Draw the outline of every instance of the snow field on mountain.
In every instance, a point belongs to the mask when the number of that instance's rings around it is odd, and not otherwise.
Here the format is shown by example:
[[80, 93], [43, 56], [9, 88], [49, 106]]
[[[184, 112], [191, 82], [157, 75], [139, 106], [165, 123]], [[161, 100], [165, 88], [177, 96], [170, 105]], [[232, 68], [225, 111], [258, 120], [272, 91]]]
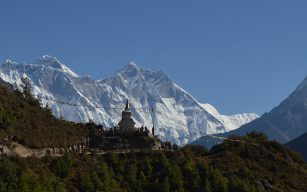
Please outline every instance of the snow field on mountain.
[[129, 99], [132, 107], [133, 117], [137, 126], [147, 126], [150, 130], [155, 124], [155, 131], [162, 140], [175, 142], [180, 145], [183, 145], [193, 141], [206, 134], [210, 134], [221, 133], [235, 129], [242, 125], [251, 121], [259, 116], [252, 113], [239, 114], [230, 116], [222, 115], [210, 104], [201, 104], [187, 92], [171, 80], [161, 71], [153, 71], [142, 68], [134, 63], [130, 63], [123, 68], [119, 70], [111, 77], [96, 81], [88, 77], [82, 77], [78, 75], [55, 58], [48, 56], [44, 56], [30, 64], [18, 64], [9, 60], [0, 65], [0, 77], [4, 80], [12, 84], [16, 84], [20, 86], [22, 77], [29, 77], [32, 83], [34, 94], [58, 100], [80, 105], [81, 106], [72, 106], [50, 101], [42, 100], [43, 105], [49, 104], [55, 116], [64, 118], [71, 121], [80, 122], [87, 122], [91, 120], [106, 127], [112, 127], [116, 125], [121, 118], [121, 113], [124, 107], [126, 99]]

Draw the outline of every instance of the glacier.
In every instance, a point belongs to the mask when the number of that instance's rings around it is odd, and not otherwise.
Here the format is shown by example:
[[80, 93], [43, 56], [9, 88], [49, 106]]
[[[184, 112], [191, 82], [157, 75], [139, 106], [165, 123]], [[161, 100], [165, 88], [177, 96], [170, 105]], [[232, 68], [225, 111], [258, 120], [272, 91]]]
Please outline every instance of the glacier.
[[[242, 125], [250, 122], [259, 117], [256, 113], [246, 113], [228, 116], [220, 114], [212, 105], [200, 103], [187, 92], [169, 78], [166, 74], [161, 71], [154, 71], [143, 68], [132, 62], [120, 69], [112, 76], [108, 78], [99, 80], [94, 80], [89, 77], [83, 77], [78, 75], [58, 60], [57, 58], [46, 55], [29, 64], [19, 64], [11, 60], [7, 60], [0, 65], [0, 77], [5, 81], [10, 83], [16, 87], [20, 87], [22, 77], [28, 77], [32, 84], [32, 90], [33, 94], [44, 98], [41, 102], [43, 106], [48, 105], [56, 117], [76, 122], [86, 122], [93, 121], [98, 124], [102, 124], [106, 128], [112, 127], [117, 125], [121, 118], [121, 112], [124, 107], [127, 98], [132, 106], [133, 117], [137, 126], [155, 127], [155, 133], [164, 141], [170, 141], [182, 146], [208, 134], [214, 134], [227, 132], [236, 129]], [[70, 105], [66, 103], [75, 104], [77, 105]], [[53, 100], [62, 101], [57, 102]]]

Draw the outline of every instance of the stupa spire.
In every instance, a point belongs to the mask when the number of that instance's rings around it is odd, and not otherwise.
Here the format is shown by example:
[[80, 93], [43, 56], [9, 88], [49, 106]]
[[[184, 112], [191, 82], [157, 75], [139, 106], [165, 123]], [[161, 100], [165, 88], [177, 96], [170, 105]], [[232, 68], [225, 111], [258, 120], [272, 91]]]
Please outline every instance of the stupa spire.
[[127, 98], [126, 103], [125, 109], [126, 111], [129, 110], [129, 100]]

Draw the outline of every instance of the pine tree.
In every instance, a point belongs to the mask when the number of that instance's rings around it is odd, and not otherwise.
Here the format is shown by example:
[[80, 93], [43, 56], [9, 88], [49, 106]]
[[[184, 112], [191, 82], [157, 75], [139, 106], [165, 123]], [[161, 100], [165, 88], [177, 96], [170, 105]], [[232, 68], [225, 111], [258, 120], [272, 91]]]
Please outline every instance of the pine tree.
[[30, 79], [26, 77], [25, 77], [21, 79], [22, 83], [23, 95], [26, 101], [31, 104], [36, 106], [40, 106], [40, 101], [34, 97], [31, 91], [32, 87]]
[[165, 192], [169, 192], [170, 190], [170, 185], [168, 177], [165, 177], [163, 182], [162, 185], [162, 191]]
[[21, 79], [22, 83], [22, 88], [23, 94], [26, 100], [29, 101], [33, 98], [33, 96], [31, 92], [31, 90], [32, 86], [29, 78], [25, 77], [24, 77]]

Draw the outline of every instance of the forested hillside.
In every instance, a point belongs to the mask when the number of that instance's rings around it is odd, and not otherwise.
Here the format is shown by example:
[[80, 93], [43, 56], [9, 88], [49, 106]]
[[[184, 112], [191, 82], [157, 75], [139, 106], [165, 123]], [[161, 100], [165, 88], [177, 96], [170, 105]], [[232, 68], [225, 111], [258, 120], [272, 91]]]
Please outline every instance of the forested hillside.
[[41, 159], [32, 158], [0, 157], [0, 191], [132, 191], [150, 191], [154, 192], [161, 191], [188, 191], [195, 192], [200, 191], [213, 192], [222, 191], [245, 192], [262, 191], [307, 191], [307, 167], [297, 154], [293, 153], [278, 143], [268, 141], [260, 134], [250, 134], [249, 136], [236, 138], [247, 143], [233, 142], [229, 141], [216, 146], [209, 152], [204, 148], [197, 146], [187, 146], [175, 152], [151, 151], [125, 153], [121, 154], [111, 153], [104, 155], [88, 155], [68, 154], [62, 157], [45, 157]]
[[81, 142], [87, 134], [87, 130], [86, 125], [69, 122], [55, 118], [48, 107], [42, 108], [39, 101], [32, 96], [30, 90], [29, 85], [25, 85], [23, 93], [8, 88], [2, 84], [0, 84], [0, 140], [4, 141], [4, 138], [8, 138], [11, 140], [17, 141], [22, 144], [34, 148], [58, 146], [69, 146]]

